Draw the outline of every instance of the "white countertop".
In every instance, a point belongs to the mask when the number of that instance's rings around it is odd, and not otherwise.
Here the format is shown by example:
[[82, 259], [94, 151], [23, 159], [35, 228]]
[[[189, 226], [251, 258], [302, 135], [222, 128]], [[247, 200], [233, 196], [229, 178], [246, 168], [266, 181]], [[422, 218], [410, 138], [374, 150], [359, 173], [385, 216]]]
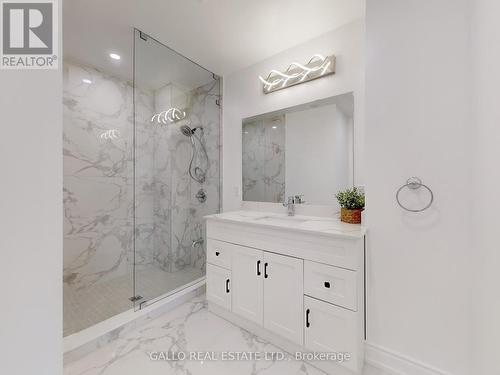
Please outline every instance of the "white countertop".
[[291, 216], [284, 214], [256, 211], [233, 211], [224, 213], [205, 216], [205, 219], [227, 222], [233, 222], [266, 227], [271, 227], [309, 233], [319, 233], [323, 235], [330, 235], [336, 237], [362, 238], [366, 232], [366, 228], [360, 225], [344, 223], [335, 218], [299, 215]]

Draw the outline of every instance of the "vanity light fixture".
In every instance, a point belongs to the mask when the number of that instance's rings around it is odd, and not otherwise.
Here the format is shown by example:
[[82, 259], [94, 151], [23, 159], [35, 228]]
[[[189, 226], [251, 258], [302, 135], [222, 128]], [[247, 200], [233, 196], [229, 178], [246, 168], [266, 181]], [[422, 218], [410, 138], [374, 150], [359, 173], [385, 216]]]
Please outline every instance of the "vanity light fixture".
[[314, 54], [307, 64], [303, 65], [296, 62], [292, 62], [287, 69], [283, 72], [272, 69], [266, 78], [259, 76], [260, 81], [263, 83], [263, 91], [265, 94], [319, 78], [327, 76], [335, 73], [335, 56], [333, 55], [325, 57], [319, 54]]
[[109, 56], [112, 59], [116, 60], [120, 60], [121, 58], [121, 56], [115, 53], [110, 53]]
[[87, 84], [91, 84], [93, 82], [89, 79], [85, 78], [81, 80], [83, 81], [82, 82]]
[[170, 108], [169, 110], [163, 111], [152, 116], [151, 121], [151, 122], [155, 122], [155, 121], [161, 124], [173, 123], [181, 120], [185, 118], [186, 118], [186, 112], [177, 108]]

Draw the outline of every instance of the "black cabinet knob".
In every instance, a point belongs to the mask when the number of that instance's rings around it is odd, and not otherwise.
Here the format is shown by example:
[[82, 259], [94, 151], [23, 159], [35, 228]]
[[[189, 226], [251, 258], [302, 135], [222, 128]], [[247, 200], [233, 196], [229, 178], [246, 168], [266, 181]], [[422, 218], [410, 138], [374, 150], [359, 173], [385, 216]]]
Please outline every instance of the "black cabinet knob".
[[325, 288], [330, 288], [330, 282], [326, 281], [324, 283]]
[[221, 255], [220, 254], [220, 252], [216, 251], [215, 254], [217, 256]]

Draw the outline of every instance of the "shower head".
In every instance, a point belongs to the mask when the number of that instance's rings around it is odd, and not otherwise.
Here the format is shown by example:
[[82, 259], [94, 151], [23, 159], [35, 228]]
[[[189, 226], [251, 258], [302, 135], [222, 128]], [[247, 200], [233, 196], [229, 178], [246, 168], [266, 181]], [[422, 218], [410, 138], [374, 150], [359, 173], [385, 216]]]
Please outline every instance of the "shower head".
[[200, 129], [200, 131], [204, 131], [202, 127], [196, 127], [192, 129], [187, 125], [182, 125], [180, 128], [181, 133], [186, 136], [189, 137], [191, 137], [196, 131], [196, 130]]
[[181, 133], [186, 136], [189, 137], [191, 137], [193, 135], [194, 131], [187, 125], [182, 125], [180, 128]]

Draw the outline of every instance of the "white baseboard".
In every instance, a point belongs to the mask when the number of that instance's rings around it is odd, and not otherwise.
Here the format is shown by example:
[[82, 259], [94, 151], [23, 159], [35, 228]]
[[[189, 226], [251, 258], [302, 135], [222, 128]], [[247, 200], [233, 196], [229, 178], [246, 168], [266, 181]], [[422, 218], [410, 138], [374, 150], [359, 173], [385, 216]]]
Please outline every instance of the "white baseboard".
[[419, 361], [374, 344], [369, 343], [365, 343], [365, 362], [384, 371], [388, 375], [453, 375], [453, 374], [446, 372]]

